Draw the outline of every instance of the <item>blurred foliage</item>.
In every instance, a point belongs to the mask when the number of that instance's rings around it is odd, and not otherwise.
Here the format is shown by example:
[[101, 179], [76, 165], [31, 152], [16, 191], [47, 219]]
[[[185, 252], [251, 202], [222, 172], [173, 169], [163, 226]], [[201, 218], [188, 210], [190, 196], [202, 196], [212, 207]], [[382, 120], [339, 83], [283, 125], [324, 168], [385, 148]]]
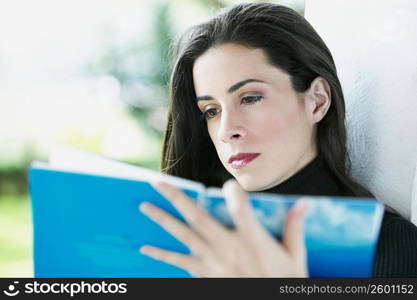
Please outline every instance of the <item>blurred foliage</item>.
[[146, 131], [158, 136], [162, 135], [163, 127], [156, 127], [161, 126], [160, 122], [153, 123], [149, 121], [153, 112], [160, 107], [166, 107], [167, 101], [167, 97], [168, 69], [169, 65], [168, 58], [168, 50], [173, 35], [169, 12], [169, 2], [161, 2], [154, 4], [151, 31], [148, 35], [151, 39], [145, 39], [139, 35], [136, 40], [131, 40], [124, 44], [110, 44], [100, 57], [88, 66], [88, 70], [95, 75], [108, 75], [117, 79], [121, 86], [121, 98], [128, 106], [129, 111]]
[[0, 277], [33, 277], [32, 247], [32, 232], [30, 210], [30, 204], [27, 197], [0, 197], [0, 227], [7, 230], [0, 230]]

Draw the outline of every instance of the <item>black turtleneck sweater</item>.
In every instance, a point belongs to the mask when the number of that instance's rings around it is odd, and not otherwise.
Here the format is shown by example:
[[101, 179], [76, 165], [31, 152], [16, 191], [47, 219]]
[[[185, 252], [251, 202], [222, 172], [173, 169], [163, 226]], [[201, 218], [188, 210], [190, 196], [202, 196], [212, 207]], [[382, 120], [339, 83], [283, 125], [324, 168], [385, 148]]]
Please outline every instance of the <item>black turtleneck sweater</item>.
[[[377, 247], [373, 269], [373, 277], [417, 277], [417, 227], [412, 223], [395, 213], [385, 210]], [[330, 171], [321, 157], [319, 155], [301, 170], [291, 177], [278, 185], [262, 192], [285, 194], [308, 195], [343, 196], [350, 197], [354, 196], [353, 192], [343, 185]]]

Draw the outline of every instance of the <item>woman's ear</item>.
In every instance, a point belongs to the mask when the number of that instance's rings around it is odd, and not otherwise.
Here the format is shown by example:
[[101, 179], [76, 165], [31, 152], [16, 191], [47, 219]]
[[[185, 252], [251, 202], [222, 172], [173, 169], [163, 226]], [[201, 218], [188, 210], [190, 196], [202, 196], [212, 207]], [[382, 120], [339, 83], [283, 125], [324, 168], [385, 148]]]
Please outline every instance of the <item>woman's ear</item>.
[[308, 91], [305, 92], [305, 96], [306, 106], [307, 112], [313, 124], [317, 123], [323, 119], [327, 112], [330, 106], [331, 102], [331, 91], [330, 86], [326, 79], [318, 75], [312, 82]]

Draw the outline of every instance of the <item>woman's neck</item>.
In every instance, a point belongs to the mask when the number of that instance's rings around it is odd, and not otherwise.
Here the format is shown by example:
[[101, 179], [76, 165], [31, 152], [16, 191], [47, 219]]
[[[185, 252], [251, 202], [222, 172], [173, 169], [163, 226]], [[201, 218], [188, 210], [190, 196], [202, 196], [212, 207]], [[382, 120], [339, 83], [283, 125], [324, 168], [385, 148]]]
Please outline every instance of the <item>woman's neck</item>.
[[263, 192], [283, 194], [306, 195], [315, 195], [338, 196], [353, 196], [353, 193], [341, 184], [328, 168], [322, 156], [318, 155], [300, 170], [292, 176], [276, 186], [261, 191]]

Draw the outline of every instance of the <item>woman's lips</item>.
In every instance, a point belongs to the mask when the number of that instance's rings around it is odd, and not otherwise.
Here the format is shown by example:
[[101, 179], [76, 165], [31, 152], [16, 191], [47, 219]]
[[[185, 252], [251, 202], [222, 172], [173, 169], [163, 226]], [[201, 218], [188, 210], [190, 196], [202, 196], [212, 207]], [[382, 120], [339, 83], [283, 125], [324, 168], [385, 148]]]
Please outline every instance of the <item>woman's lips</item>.
[[237, 169], [241, 168], [245, 166], [261, 154], [259, 153], [239, 153], [236, 155], [232, 156], [229, 160], [229, 162], [232, 168]]

